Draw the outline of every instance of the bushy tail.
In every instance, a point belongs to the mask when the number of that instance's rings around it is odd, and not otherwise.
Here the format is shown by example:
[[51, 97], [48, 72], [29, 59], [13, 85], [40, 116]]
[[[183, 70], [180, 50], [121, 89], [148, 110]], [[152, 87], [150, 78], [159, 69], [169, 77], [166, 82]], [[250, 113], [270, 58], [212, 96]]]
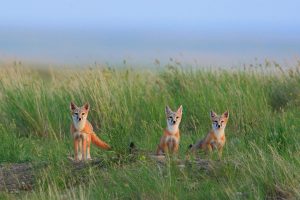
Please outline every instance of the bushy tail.
[[134, 143], [135, 142], [131, 142], [129, 146], [129, 153], [132, 154], [137, 152], [137, 149]]
[[92, 143], [101, 148], [107, 150], [111, 149], [111, 147], [100, 139], [101, 138], [97, 137], [97, 135], [93, 133], [92, 135], [91, 133], [91, 139]]
[[203, 140], [201, 140], [195, 144], [194, 145], [190, 144], [188, 148], [190, 151], [194, 151], [198, 149], [203, 149], [204, 142], [204, 138]]

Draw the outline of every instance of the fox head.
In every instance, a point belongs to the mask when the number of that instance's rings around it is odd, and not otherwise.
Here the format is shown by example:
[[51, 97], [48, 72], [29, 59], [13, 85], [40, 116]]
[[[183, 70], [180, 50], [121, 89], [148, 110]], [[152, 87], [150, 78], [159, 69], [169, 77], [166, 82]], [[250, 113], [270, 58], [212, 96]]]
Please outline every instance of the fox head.
[[225, 112], [221, 115], [217, 115], [215, 112], [211, 111], [210, 115], [212, 123], [212, 126], [213, 130], [217, 130], [224, 129], [226, 126], [229, 116], [229, 112], [227, 111]]
[[70, 108], [72, 116], [72, 117], [74, 124], [76, 124], [85, 123], [88, 115], [89, 109], [89, 104], [87, 103], [85, 104], [81, 107], [76, 106], [72, 101], [70, 104]]
[[170, 106], [166, 106], [165, 110], [167, 122], [167, 126], [169, 131], [172, 132], [177, 130], [181, 121], [182, 113], [182, 105], [181, 105], [176, 112], [174, 112], [168, 107]]

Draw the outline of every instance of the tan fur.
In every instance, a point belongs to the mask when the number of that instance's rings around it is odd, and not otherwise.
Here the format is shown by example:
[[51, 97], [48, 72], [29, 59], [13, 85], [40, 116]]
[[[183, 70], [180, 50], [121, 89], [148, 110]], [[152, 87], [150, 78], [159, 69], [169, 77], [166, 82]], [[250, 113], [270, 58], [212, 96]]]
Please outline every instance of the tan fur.
[[[93, 128], [89, 121], [87, 119], [88, 114], [89, 110], [89, 105], [87, 104], [81, 107], [77, 107], [74, 103], [71, 102], [70, 106], [73, 122], [70, 127], [70, 131], [74, 139], [74, 157], [75, 161], [81, 160], [91, 159], [90, 152], [90, 146], [91, 142], [95, 144], [97, 146], [101, 148], [106, 150], [111, 148], [109, 145], [104, 142], [94, 133]], [[80, 156], [79, 153], [83, 155]]]
[[160, 140], [159, 144], [157, 148], [156, 153], [158, 155], [169, 153], [176, 153], [178, 152], [180, 139], [179, 125], [181, 121], [182, 113], [182, 106], [180, 106], [176, 112], [174, 112], [167, 106], [165, 110], [167, 121], [167, 127], [164, 131], [163, 133], [164, 133]]
[[213, 149], [217, 149], [218, 150], [219, 158], [223, 157], [222, 156], [223, 148], [225, 144], [226, 140], [225, 133], [225, 128], [227, 124], [228, 118], [229, 120], [229, 115], [228, 111], [224, 112], [222, 115], [218, 116], [215, 112], [211, 111], [212, 130], [207, 134], [205, 138], [199, 141], [191, 147], [191, 151], [194, 152], [198, 149], [207, 150], [205, 151], [211, 153]]

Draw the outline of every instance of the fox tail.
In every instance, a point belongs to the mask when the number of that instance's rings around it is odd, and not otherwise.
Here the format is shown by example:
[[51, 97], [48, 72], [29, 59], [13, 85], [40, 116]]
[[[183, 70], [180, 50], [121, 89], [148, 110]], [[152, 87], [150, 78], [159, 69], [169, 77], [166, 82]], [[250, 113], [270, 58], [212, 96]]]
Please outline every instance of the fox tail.
[[188, 148], [190, 151], [194, 151], [198, 149], [203, 149], [204, 141], [205, 140], [200, 140], [200, 141], [193, 145], [194, 144], [190, 144]]
[[112, 148], [98, 137], [97, 136], [94, 132], [92, 135], [91, 133], [91, 139], [92, 143], [99, 147], [100, 148], [107, 150], [111, 149]]
[[135, 142], [131, 142], [129, 146], [129, 153], [132, 154], [136, 153], [137, 152], [137, 148], [135, 144], [133, 143]]

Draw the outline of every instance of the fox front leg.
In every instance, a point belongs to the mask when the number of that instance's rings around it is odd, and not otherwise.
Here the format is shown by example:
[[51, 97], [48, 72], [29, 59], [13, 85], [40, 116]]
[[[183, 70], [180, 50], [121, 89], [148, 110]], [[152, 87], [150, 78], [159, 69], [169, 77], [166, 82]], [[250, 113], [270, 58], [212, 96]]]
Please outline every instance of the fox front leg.
[[87, 139], [87, 160], [92, 160], [90, 153], [90, 149], [91, 139], [89, 136]]
[[174, 143], [173, 153], [176, 155], [178, 155], [179, 145], [179, 143], [175, 142]]
[[78, 138], [77, 141], [78, 139], [78, 159], [79, 161], [82, 160], [82, 138]]
[[77, 161], [79, 160], [78, 155], [78, 150], [79, 142], [77, 138], [75, 138], [74, 141], [74, 160]]
[[87, 159], [86, 155], [87, 151], [87, 135], [84, 133], [81, 134], [82, 146], [82, 160], [86, 160]]
[[221, 159], [223, 150], [223, 146], [219, 146], [218, 149], [218, 153], [219, 159]]
[[210, 144], [207, 144], [206, 150], [207, 156], [208, 154], [211, 159], [212, 155], [212, 148], [213, 150], [212, 144], [208, 143]]
[[81, 143], [80, 132], [74, 132], [73, 136], [74, 140], [74, 160], [77, 161], [81, 160]]
[[169, 148], [167, 144], [164, 144], [163, 147], [163, 152], [166, 156], [169, 152]]

